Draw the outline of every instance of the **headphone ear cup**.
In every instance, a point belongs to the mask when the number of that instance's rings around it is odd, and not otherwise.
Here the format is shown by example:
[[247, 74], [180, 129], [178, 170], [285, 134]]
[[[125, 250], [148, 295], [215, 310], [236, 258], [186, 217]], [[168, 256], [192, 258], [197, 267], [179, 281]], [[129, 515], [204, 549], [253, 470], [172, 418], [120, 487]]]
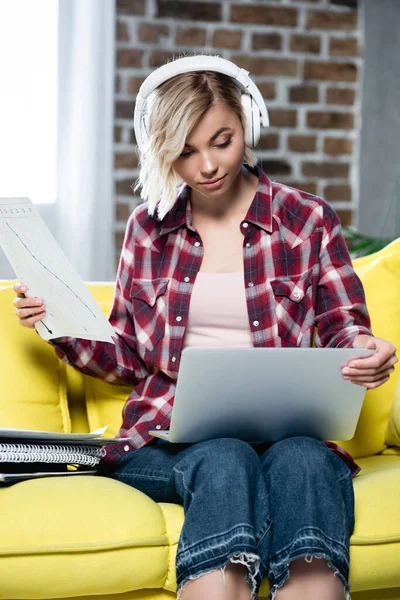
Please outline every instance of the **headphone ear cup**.
[[250, 95], [246, 94], [242, 94], [241, 97], [242, 104], [245, 122], [245, 132], [244, 130], [245, 143], [251, 147], [253, 147], [253, 117], [252, 100]]
[[253, 148], [257, 145], [260, 138], [261, 124], [261, 117], [260, 110], [257, 104], [253, 98], [251, 98], [252, 112], [252, 117], [253, 139]]

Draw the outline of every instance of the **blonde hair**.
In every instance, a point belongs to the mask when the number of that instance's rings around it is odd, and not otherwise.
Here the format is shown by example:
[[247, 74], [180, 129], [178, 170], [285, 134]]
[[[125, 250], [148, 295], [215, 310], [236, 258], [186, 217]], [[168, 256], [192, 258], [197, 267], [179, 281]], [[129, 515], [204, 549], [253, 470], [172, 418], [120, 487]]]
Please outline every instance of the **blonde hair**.
[[[196, 126], [213, 103], [217, 101], [226, 105], [238, 116], [244, 132], [244, 115], [241, 100], [241, 89], [234, 79], [222, 73], [210, 71], [194, 71], [177, 75], [160, 85], [151, 95], [148, 100], [149, 117], [147, 122], [148, 140], [147, 147], [139, 153], [140, 175], [134, 186], [134, 191], [141, 187], [140, 197], [148, 202], [148, 213], [153, 216], [156, 210], [158, 218], [162, 220], [175, 204], [177, 195], [177, 188], [182, 182], [172, 167], [173, 162], [179, 157], [183, 150], [185, 142], [192, 129]], [[257, 164], [257, 158], [249, 146], [245, 144], [244, 161], [251, 165]]]

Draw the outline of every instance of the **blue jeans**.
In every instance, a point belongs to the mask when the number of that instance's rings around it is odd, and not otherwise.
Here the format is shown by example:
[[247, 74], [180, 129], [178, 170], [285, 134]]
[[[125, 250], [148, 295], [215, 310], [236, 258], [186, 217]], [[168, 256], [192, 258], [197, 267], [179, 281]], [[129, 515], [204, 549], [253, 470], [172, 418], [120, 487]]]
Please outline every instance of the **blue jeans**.
[[346, 464], [320, 441], [306, 437], [292, 437], [270, 444], [251, 444], [237, 439], [227, 438], [215, 439], [193, 444], [173, 444], [157, 439], [122, 458], [110, 476], [143, 492], [155, 501], [183, 504], [185, 518], [177, 549], [176, 572], [178, 594], [185, 583], [215, 569], [224, 569], [230, 561], [246, 564], [248, 570], [246, 578], [256, 599], [262, 579], [267, 575], [271, 588], [270, 599], [289, 577], [289, 566], [292, 560], [304, 557], [309, 561], [314, 557], [324, 558], [344, 584], [344, 597], [349, 598], [349, 542], [354, 526], [354, 498], [351, 474]]

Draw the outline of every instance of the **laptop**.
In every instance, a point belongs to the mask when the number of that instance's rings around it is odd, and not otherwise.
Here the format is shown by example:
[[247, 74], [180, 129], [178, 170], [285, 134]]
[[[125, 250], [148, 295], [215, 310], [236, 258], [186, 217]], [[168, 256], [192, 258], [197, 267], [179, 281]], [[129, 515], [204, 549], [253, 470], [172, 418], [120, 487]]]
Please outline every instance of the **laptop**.
[[189, 348], [183, 350], [169, 430], [150, 430], [150, 435], [175, 443], [193, 443], [221, 437], [237, 438], [249, 442], [273, 442], [291, 436], [308, 436], [323, 440], [347, 440], [353, 438], [367, 389], [342, 378], [341, 369], [350, 359], [373, 355], [376, 351], [356, 348]]

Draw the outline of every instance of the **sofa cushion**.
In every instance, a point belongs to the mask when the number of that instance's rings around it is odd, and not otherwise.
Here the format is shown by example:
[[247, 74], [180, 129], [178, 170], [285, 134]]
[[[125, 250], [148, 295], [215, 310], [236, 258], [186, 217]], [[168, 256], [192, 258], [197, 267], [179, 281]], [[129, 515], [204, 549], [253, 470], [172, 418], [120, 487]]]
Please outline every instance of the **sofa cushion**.
[[356, 507], [355, 518], [355, 526], [351, 542], [351, 567], [350, 580], [354, 591], [368, 590], [384, 588], [395, 588], [400, 586], [400, 512], [399, 508], [400, 486], [400, 455], [385, 455], [359, 459], [359, 463], [362, 468], [361, 473], [354, 479], [354, 486]]
[[65, 366], [57, 357], [52, 347], [44, 342], [35, 331], [21, 327], [15, 315], [15, 308], [12, 301], [16, 298], [12, 286], [15, 282], [0, 283], [0, 332], [5, 343], [0, 344], [0, 355], [2, 390], [0, 400], [0, 419], [1, 427], [36, 429], [60, 432], [71, 432], [66, 391]]
[[[7, 488], [0, 489], [0, 515], [0, 598], [10, 600], [17, 598], [56, 598], [60, 596], [70, 597], [90, 595], [117, 594], [145, 588], [163, 588], [168, 575], [169, 555], [169, 542], [163, 510], [143, 493], [115, 480], [103, 477], [75, 476], [25, 481]], [[18, 577], [10, 577], [10, 573], [18, 573]], [[175, 506], [177, 512], [182, 511], [181, 507]]]
[[[354, 261], [354, 267], [361, 279], [365, 290], [367, 303], [371, 315], [373, 335], [391, 341], [396, 347], [400, 348], [400, 238], [379, 252]], [[355, 457], [360, 457], [374, 455], [385, 449], [387, 441], [386, 436], [393, 398], [399, 372], [397, 367], [389, 381], [382, 386], [367, 392], [355, 435], [352, 440], [339, 443], [344, 447]], [[400, 445], [400, 438], [394, 434], [396, 427], [394, 421], [390, 427], [391, 433], [389, 443]], [[398, 419], [397, 412], [392, 414], [391, 419]], [[396, 428], [400, 432], [400, 418]]]
[[389, 446], [395, 446], [400, 448], [400, 376], [397, 377], [397, 382], [393, 398], [390, 416], [386, 434], [386, 441]]

